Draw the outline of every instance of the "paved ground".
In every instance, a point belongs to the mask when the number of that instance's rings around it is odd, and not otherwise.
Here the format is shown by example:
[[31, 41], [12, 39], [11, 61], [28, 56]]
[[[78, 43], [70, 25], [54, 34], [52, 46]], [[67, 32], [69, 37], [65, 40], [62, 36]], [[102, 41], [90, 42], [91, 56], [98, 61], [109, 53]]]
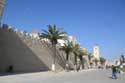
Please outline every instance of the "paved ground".
[[0, 76], [0, 83], [125, 83], [125, 74], [122, 74], [118, 75], [118, 79], [116, 80], [111, 79], [111, 71], [107, 70], [83, 70], [85, 71], [76, 72], [72, 71], [74, 72], [63, 72], [59, 73], [47, 72], [34, 73], [24, 74], [11, 75], [5, 76]]

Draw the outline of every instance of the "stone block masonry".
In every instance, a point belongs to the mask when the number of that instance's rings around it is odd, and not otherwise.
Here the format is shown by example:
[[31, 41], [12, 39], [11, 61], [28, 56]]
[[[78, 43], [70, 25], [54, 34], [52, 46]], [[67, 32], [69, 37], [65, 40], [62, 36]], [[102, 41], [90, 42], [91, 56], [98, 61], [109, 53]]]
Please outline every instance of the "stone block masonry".
[[[39, 40], [31, 39], [19, 33], [17, 33], [12, 30], [10, 30], [0, 29], [0, 72], [7, 72], [9, 70], [10, 66], [14, 67], [12, 68], [14, 72], [30, 72], [47, 71], [51, 69], [51, 67], [53, 59], [53, 52], [51, 48], [48, 47], [51, 46], [47, 43], [43, 41]], [[65, 62], [63, 58], [58, 56], [56, 59], [56, 69], [60, 71], [64, 69], [64, 66]]]

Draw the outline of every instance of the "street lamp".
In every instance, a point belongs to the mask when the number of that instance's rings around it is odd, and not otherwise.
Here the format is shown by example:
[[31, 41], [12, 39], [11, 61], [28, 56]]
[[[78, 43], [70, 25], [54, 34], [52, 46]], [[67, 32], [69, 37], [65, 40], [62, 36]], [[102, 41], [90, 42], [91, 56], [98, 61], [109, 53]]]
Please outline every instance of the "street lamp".
[[5, 2], [5, 0], [0, 0], [0, 24], [1, 26], [1, 22], [3, 13]]

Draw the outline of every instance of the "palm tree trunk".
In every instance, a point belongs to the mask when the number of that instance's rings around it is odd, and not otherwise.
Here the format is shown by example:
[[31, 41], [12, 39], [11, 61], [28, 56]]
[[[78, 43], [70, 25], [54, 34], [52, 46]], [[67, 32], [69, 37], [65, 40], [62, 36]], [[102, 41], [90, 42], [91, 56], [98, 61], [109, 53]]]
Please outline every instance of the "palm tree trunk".
[[68, 72], [69, 70], [69, 53], [66, 53], [66, 68], [65, 68]]
[[77, 70], [77, 56], [75, 54], [74, 60], [75, 58], [74, 70]]
[[77, 56], [75, 54], [75, 65], [77, 65]]
[[80, 64], [82, 68], [80, 69], [83, 69], [84, 68], [83, 59], [81, 55], [79, 56], [80, 60]]
[[69, 59], [69, 55], [70, 54], [66, 53], [66, 61], [70, 60]]
[[56, 53], [57, 55], [56, 45], [54, 45], [54, 54], [55, 52], [54, 57], [54, 63], [53, 61], [54, 65], [56, 61]]
[[53, 71], [57, 70], [55, 68], [56, 56], [56, 44], [51, 45], [53, 46], [54, 54], [54, 56], [52, 66], [52, 71]]

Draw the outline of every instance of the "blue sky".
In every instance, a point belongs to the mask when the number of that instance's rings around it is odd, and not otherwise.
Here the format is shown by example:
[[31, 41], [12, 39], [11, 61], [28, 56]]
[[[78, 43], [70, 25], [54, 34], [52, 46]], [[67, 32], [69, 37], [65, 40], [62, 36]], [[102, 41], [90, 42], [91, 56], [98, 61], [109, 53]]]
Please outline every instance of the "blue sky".
[[51, 24], [55, 24], [59, 27], [64, 29], [69, 35], [71, 35], [75, 36], [82, 46], [86, 48], [92, 53], [92, 49], [95, 44], [99, 44], [101, 49], [101, 56], [102, 56], [110, 60], [119, 56], [123, 53], [125, 54], [125, 36], [124, 38], [125, 32], [125, 0], [7, 0], [3, 16], [2, 23], [6, 23], [19, 29], [24, 30], [30, 32], [34, 29], [38, 29], [39, 30], [43, 29], [47, 29], [46, 25]]

